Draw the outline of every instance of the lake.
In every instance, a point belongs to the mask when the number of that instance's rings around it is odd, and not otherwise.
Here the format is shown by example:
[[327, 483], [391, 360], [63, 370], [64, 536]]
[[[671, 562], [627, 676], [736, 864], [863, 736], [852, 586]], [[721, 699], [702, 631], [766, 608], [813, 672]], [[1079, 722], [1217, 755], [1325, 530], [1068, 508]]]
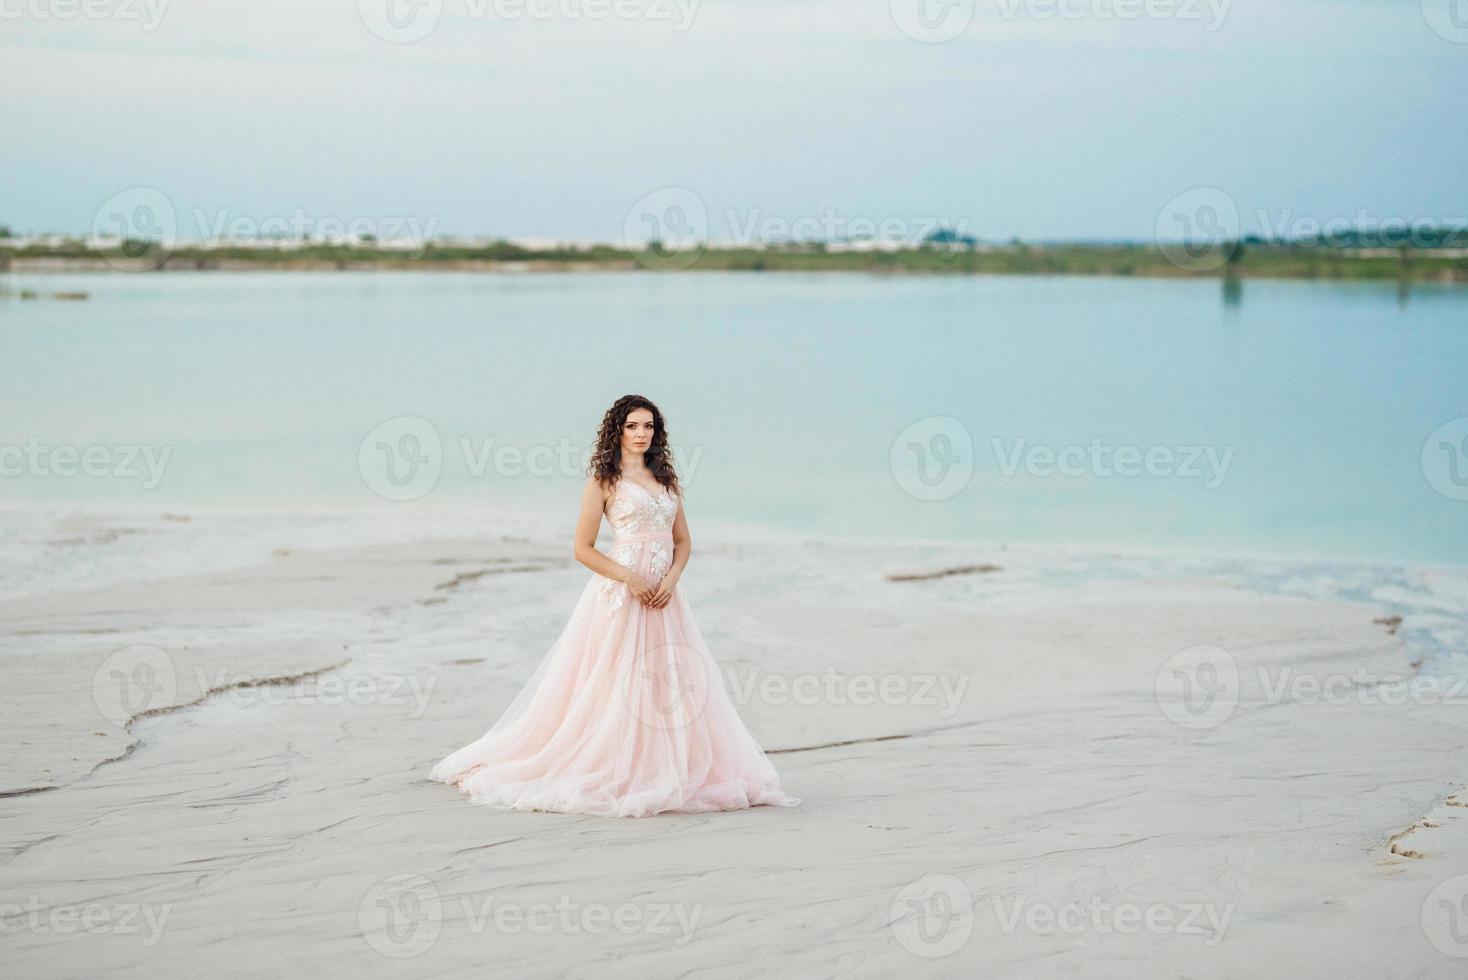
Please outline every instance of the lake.
[[[389, 514], [455, 508], [529, 510], [574, 519], [582, 460], [604, 409], [621, 393], [645, 393], [666, 411], [693, 522], [766, 526], [818, 536], [897, 536], [1077, 544], [1337, 558], [1464, 562], [1468, 543], [1468, 289], [1453, 286], [1249, 281], [1230, 294], [1217, 281], [736, 273], [258, 273], [7, 275], [0, 304], [0, 491], [14, 503], [158, 508], [383, 509]], [[87, 301], [17, 298], [25, 290], [87, 292]]]

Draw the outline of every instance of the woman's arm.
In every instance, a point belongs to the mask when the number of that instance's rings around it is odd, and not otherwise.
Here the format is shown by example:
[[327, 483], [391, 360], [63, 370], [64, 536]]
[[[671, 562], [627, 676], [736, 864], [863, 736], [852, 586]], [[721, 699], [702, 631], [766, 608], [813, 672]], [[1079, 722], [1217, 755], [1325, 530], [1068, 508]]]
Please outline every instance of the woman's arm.
[[626, 583], [633, 594], [644, 601], [652, 595], [652, 587], [632, 570], [618, 563], [597, 549], [595, 545], [605, 506], [606, 494], [597, 479], [593, 477], [588, 479], [583, 491], [579, 516], [575, 532], [574, 556], [577, 561], [602, 576]]

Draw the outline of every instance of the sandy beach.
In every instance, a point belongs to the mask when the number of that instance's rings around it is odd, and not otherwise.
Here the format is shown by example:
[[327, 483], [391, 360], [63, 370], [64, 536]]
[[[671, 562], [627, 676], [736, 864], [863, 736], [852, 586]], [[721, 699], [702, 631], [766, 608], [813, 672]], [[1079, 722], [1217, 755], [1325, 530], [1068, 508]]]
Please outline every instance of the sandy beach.
[[[1464, 969], [1468, 850], [1468, 693], [1412, 640], [1464, 593], [1462, 576], [1440, 569], [1345, 569], [1060, 549], [700, 537], [684, 586], [737, 705], [801, 807], [618, 821], [479, 808], [426, 777], [436, 759], [484, 730], [550, 647], [586, 574], [552, 530], [521, 527], [310, 548], [310, 521], [70, 514], [30, 520], [9, 568], [59, 569], [68, 549], [93, 577], [13, 576], [0, 616], [12, 683], [4, 686], [0, 880], [7, 974], [23, 977], [245, 975], [308, 968], [320, 976], [895, 976], [1458, 977]], [[1327, 578], [1355, 600], [1306, 594]], [[99, 557], [122, 547], [136, 559], [109, 566]]]

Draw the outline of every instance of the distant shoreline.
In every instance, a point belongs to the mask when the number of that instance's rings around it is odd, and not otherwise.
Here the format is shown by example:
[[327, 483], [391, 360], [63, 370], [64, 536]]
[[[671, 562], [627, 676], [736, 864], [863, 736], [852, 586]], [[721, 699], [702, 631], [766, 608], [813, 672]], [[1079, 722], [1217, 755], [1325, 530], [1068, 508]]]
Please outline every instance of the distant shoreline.
[[82, 247], [0, 248], [0, 272], [35, 273], [230, 271], [452, 271], [494, 273], [628, 271], [846, 272], [885, 275], [1060, 275], [1165, 278], [1330, 280], [1339, 281], [1468, 282], [1468, 248], [1343, 248], [1320, 244], [1264, 245], [1232, 243], [1198, 257], [1178, 256], [1158, 245], [1019, 244], [971, 248], [928, 246], [882, 250], [830, 249], [820, 246], [776, 248], [710, 248], [684, 252], [630, 251], [613, 247], [532, 250], [506, 242], [471, 246], [434, 243], [410, 251], [366, 245], [329, 244], [276, 247], [178, 247], [168, 250], [142, 243], [105, 252]]

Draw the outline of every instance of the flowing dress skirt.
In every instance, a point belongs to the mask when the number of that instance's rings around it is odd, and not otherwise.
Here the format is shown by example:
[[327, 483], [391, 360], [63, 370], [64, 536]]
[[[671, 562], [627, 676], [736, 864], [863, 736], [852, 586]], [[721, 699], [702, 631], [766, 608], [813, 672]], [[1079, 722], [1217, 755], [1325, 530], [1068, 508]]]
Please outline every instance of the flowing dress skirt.
[[[522, 691], [485, 735], [447, 756], [432, 769], [432, 778], [458, 787], [473, 802], [496, 807], [624, 817], [740, 809], [759, 805], [794, 806], [800, 801], [782, 792], [777, 772], [738, 716], [717, 666], [703, 642], [684, 597], [677, 589], [664, 609], [646, 607], [621, 583], [593, 574], [561, 634]], [[657, 582], [671, 557], [672, 541], [668, 532], [617, 535], [613, 553], [618, 561], [637, 569], [647, 581]]]

